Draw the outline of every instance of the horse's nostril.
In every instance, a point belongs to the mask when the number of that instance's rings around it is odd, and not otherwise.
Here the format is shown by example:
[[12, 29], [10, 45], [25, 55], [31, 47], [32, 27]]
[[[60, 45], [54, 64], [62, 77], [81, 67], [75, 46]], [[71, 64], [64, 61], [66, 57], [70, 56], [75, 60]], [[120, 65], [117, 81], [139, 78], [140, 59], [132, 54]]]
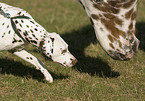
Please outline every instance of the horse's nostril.
[[138, 49], [139, 44], [139, 40], [138, 43], [136, 40], [132, 47], [133, 51], [136, 53]]

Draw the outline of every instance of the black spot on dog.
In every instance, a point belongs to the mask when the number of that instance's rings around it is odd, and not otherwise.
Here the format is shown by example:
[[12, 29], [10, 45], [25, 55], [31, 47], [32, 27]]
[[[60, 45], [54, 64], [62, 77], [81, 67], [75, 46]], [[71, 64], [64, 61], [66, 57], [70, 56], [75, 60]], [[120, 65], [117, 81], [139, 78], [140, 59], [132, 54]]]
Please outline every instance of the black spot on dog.
[[26, 57], [26, 59], [29, 59], [29, 57]]
[[49, 55], [50, 58], [53, 58], [51, 57], [53, 56]]
[[14, 40], [12, 42], [13, 44], [17, 42], [17, 41], [14, 37]]
[[53, 43], [55, 39], [53, 38], [49, 38], [52, 40]]
[[29, 42], [31, 41], [27, 38], [25, 38], [27, 42]]
[[25, 21], [21, 20], [22, 23], [25, 23], [23, 22]]
[[29, 39], [32, 39], [30, 36]]
[[65, 62], [62, 63], [65, 64], [66, 64], [66, 60]]
[[9, 31], [8, 33], [9, 35], [11, 31]]
[[23, 32], [24, 37], [25, 36], [29, 35], [28, 34], [27, 31]]
[[36, 28], [33, 30], [38, 31], [38, 29]]
[[33, 37], [37, 37], [33, 34], [32, 35]]
[[29, 28], [29, 25], [26, 25], [27, 28]]
[[22, 40], [20, 40], [17, 42], [22, 42]]
[[19, 24], [21, 28], [23, 27], [21, 26], [23, 25]]
[[33, 30], [31, 29], [30, 30], [33, 34]]
[[6, 27], [9, 28], [9, 25]]
[[22, 13], [20, 12], [16, 14], [20, 15]]
[[34, 58], [30, 57], [31, 60], [34, 60], [32, 59]]
[[37, 44], [37, 41], [33, 40], [31, 40], [32, 43]]
[[21, 29], [16, 29], [20, 32], [21, 32]]
[[33, 21], [29, 21], [34, 24], [35, 24]]
[[51, 49], [51, 53], [53, 54], [53, 49]]
[[5, 34], [4, 32], [2, 38], [3, 38]]
[[19, 21], [15, 20], [15, 23], [18, 24], [18, 22]]
[[4, 25], [5, 25], [5, 23], [1, 24]]

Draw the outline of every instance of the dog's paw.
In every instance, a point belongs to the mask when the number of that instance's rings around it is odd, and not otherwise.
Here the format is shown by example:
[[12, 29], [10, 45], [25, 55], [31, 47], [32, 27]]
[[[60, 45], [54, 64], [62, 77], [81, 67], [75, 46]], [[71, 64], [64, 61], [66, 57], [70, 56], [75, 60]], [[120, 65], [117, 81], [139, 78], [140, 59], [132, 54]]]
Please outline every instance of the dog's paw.
[[51, 83], [53, 82], [53, 79], [50, 73], [45, 69], [44, 71], [43, 69], [43, 73], [44, 75], [46, 80]]

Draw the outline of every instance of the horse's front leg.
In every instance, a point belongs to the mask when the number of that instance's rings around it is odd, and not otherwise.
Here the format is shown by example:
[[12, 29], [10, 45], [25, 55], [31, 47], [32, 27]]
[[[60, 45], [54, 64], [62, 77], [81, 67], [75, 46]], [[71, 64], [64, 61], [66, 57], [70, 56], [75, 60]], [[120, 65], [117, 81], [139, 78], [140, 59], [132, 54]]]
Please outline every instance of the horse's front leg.
[[45, 68], [41, 61], [34, 56], [29, 53], [25, 50], [18, 50], [20, 51], [11, 52], [21, 58], [34, 65], [35, 67], [36, 65], [36, 69], [41, 71], [44, 75], [47, 81], [49, 81], [51, 84], [53, 81], [53, 79], [51, 75]]

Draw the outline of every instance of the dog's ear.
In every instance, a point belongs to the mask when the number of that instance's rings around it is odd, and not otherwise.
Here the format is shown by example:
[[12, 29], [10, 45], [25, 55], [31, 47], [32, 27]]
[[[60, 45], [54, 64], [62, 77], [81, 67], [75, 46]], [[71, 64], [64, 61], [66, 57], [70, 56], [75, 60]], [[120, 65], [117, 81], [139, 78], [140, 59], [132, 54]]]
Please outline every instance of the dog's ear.
[[53, 40], [55, 45], [58, 46], [65, 45], [63, 46], [68, 47], [68, 44], [63, 40], [59, 34], [53, 33], [53, 35], [51, 37], [55, 39]]
[[54, 49], [54, 39], [55, 41], [54, 37], [46, 36], [48, 37], [43, 38], [40, 43], [39, 48], [40, 51], [45, 55], [50, 58], [52, 58]]

